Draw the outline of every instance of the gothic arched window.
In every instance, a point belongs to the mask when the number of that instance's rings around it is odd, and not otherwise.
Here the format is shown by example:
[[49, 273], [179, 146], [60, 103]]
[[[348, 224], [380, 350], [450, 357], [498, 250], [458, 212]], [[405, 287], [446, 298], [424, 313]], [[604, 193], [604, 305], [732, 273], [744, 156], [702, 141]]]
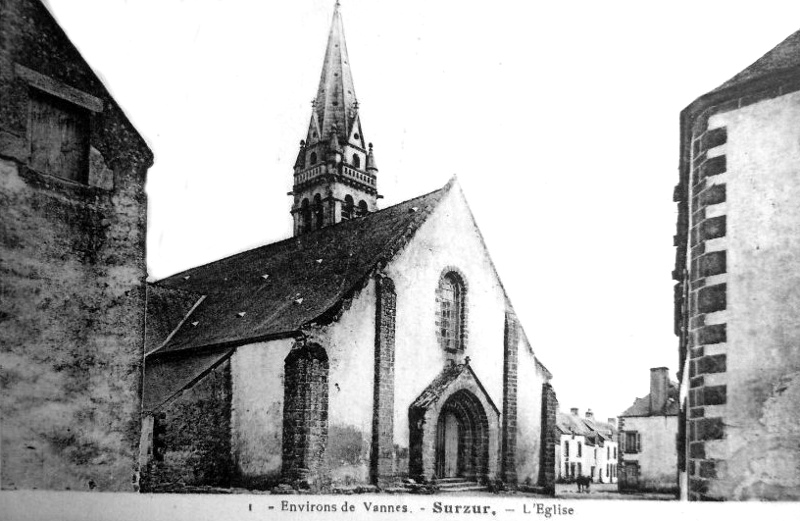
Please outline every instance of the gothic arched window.
[[303, 199], [301, 206], [300, 217], [301, 221], [300, 226], [302, 234], [311, 230], [311, 224], [312, 218], [311, 211], [308, 199]]
[[314, 223], [315, 229], [322, 228], [323, 224], [323, 207], [321, 197], [318, 193], [314, 197], [313, 211], [314, 215]]
[[315, 165], [317, 162], [317, 156], [316, 152], [312, 152], [310, 155], [310, 162], [311, 166]]
[[360, 157], [358, 154], [354, 153], [352, 159], [352, 165], [356, 168], [360, 168], [361, 164]]
[[341, 215], [342, 220], [349, 220], [354, 218], [354, 212], [355, 208], [354, 204], [354, 200], [351, 195], [347, 195], [344, 200]]
[[358, 205], [358, 210], [357, 212], [359, 217], [366, 215], [368, 212], [368, 208], [367, 204], [364, 200], [360, 200], [360, 201]]
[[438, 317], [437, 330], [441, 347], [449, 352], [457, 352], [464, 349], [464, 335], [465, 287], [462, 278], [456, 273], [451, 271], [445, 274], [440, 280], [437, 291], [438, 311]]

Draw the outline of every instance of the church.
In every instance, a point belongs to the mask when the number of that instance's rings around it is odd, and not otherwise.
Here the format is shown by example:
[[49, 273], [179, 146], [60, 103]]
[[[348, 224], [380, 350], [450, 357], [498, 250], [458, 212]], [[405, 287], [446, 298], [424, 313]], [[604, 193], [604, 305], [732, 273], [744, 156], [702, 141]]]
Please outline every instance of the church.
[[306, 139], [301, 142], [293, 174], [293, 237], [188, 270], [148, 285], [140, 460], [142, 490], [159, 491], [181, 486], [269, 489], [282, 484], [316, 493], [348, 487], [390, 488], [414, 482], [465, 489], [495, 486], [553, 489], [554, 477], [555, 425], [557, 406], [549, 372], [536, 356], [508, 298], [456, 178], [436, 190], [387, 208], [379, 209], [378, 170], [373, 146], [364, 135], [337, 1]]

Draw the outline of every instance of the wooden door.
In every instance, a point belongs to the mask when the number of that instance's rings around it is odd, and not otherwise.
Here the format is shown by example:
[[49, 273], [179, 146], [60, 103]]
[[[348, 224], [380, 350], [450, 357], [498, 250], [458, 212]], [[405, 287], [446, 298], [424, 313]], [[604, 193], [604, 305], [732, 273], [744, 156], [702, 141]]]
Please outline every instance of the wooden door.
[[451, 413], [447, 413], [444, 420], [443, 452], [444, 456], [444, 472], [443, 477], [456, 477], [458, 474], [459, 425], [455, 415]]

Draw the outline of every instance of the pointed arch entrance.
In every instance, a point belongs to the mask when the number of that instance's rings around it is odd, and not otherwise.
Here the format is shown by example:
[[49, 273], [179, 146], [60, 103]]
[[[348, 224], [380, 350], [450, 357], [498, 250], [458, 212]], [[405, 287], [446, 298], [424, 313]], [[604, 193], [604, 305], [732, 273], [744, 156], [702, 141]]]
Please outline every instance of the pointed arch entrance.
[[476, 479], [485, 475], [488, 465], [488, 446], [489, 438], [488, 419], [479, 400], [470, 391], [462, 389], [454, 393], [447, 399], [440, 412], [437, 424], [436, 457], [435, 476], [439, 478], [460, 477], [468, 479]]
[[498, 449], [499, 411], [492, 401], [468, 364], [464, 363], [445, 368], [412, 404], [409, 410], [409, 476], [420, 481], [457, 477], [480, 482], [495, 476], [498, 465], [497, 457]]

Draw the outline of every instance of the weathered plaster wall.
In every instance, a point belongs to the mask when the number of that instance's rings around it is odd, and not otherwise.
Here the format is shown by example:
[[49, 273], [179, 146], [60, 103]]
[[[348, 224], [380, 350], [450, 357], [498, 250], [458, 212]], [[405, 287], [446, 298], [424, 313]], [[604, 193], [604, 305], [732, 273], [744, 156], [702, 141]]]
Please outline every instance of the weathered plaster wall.
[[[136, 482], [144, 312], [146, 198], [144, 190], [145, 175], [153, 156], [92, 72], [38, 0], [0, 2], [0, 249], [0, 375], [2, 423], [2, 488], [133, 490]], [[69, 181], [29, 169], [28, 112], [30, 91], [41, 86], [68, 96], [76, 91], [98, 100], [103, 110], [90, 113], [91, 128], [88, 185]]]
[[235, 483], [250, 488], [264, 488], [279, 483], [281, 471], [284, 382], [284, 361], [295, 341], [288, 339], [253, 344], [239, 347], [231, 357], [232, 392], [231, 409], [231, 448], [233, 459]]
[[624, 461], [638, 461], [640, 466], [639, 477], [640, 490], [673, 492], [677, 490], [677, 459], [676, 450], [677, 416], [652, 416], [648, 417], [624, 417], [624, 427], [626, 431], [639, 431], [642, 450], [638, 453], [624, 453]]
[[800, 409], [797, 405], [800, 394], [800, 322], [797, 318], [800, 307], [800, 213], [800, 112], [800, 93], [794, 92], [710, 117], [708, 127], [727, 127], [728, 142], [723, 146], [727, 159], [727, 262], [728, 266], [726, 367], [716, 377], [728, 386], [726, 399], [716, 406], [725, 422], [724, 438], [706, 446], [706, 459], [718, 461], [707, 495], [735, 499], [800, 499], [800, 426]]
[[537, 485], [539, 478], [541, 454], [542, 404], [541, 390], [545, 380], [545, 374], [534, 358], [532, 352], [524, 339], [520, 337], [518, 365], [517, 416], [517, 428], [516, 461], [517, 479], [520, 484]]
[[198, 383], [184, 391], [171, 402], [154, 412], [153, 457], [142, 473], [141, 491], [179, 491], [185, 486], [212, 486], [223, 487], [230, 486], [233, 468], [231, 454], [231, 360], [226, 360], [206, 375]]
[[351, 301], [349, 307], [335, 324], [314, 330], [309, 339], [319, 343], [327, 350], [329, 359], [329, 430], [326, 457], [331, 474], [332, 485], [364, 483], [369, 482], [369, 469], [373, 414], [375, 346], [375, 282], [371, 280]]

